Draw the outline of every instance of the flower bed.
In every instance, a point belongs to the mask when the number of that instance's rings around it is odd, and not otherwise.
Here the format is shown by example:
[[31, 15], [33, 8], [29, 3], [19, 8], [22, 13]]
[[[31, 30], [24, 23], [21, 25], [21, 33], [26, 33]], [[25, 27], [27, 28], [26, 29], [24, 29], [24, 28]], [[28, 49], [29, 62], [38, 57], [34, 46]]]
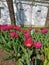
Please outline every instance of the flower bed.
[[[9, 53], [9, 57], [6, 59], [10, 59], [15, 58], [15, 60], [19, 62], [19, 65], [27, 65], [25, 64], [29, 65], [33, 63], [30, 63], [34, 61], [35, 64], [36, 62], [37, 65], [43, 65], [41, 64], [45, 65], [49, 65], [49, 30], [45, 28], [35, 29], [31, 27], [28, 27], [27, 30], [23, 28], [18, 26], [4, 25], [0, 25], [0, 47], [4, 49], [5, 51]], [[38, 63], [36, 60], [38, 59], [42, 62], [39, 64]], [[34, 60], [35, 58], [35, 61]]]

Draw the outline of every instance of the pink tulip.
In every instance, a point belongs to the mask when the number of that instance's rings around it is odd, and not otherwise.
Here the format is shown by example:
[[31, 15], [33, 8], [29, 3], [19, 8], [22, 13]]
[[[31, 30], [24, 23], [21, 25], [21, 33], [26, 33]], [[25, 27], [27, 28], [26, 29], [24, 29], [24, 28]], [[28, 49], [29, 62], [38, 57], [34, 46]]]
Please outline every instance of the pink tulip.
[[36, 42], [35, 41], [34, 46], [36, 49], [40, 49], [42, 47], [42, 43], [40, 42]]
[[20, 36], [15, 32], [10, 32], [10, 37], [13, 38], [18, 38]]
[[42, 29], [41, 32], [43, 34], [47, 33], [49, 31], [46, 29]]

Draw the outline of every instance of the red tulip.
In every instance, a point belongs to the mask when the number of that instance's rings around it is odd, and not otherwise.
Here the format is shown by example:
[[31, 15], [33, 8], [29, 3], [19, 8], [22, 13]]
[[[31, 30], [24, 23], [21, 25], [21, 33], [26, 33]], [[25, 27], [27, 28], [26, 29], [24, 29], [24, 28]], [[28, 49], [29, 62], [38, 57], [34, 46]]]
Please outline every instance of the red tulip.
[[31, 37], [30, 36], [30, 34], [31, 33], [28, 32], [24, 33], [24, 37], [27, 38]]
[[43, 30], [45, 28], [40, 28], [40, 30]]
[[21, 32], [26, 33], [28, 31], [23, 29], [22, 28]]
[[33, 42], [32, 38], [28, 38], [28, 39], [24, 41], [24, 46], [28, 48], [31, 48], [32, 47], [34, 42]]
[[10, 32], [10, 37], [14, 38], [16, 34], [15, 32]]
[[40, 49], [42, 47], [42, 43], [40, 42], [35, 42], [34, 45], [35, 48]]
[[15, 25], [14, 30], [21, 31], [21, 27], [20, 26], [16, 26]]
[[1, 24], [0, 26], [0, 31], [1, 29]]
[[0, 23], [0, 28], [2, 26]]
[[1, 25], [1, 30], [5, 31], [6, 29], [7, 31], [7, 25]]
[[8, 25], [7, 28], [7, 30], [12, 30], [14, 26], [10, 25]]
[[30, 32], [33, 28], [31, 27], [29, 27]]
[[19, 36], [16, 32], [15, 37], [16, 38], [20, 37]]
[[38, 32], [38, 29], [35, 29], [35, 32]]
[[5, 24], [7, 25], [2, 25], [0, 26], [1, 30], [6, 31], [4, 30], [9, 30], [13, 29], [13, 26], [9, 25]]

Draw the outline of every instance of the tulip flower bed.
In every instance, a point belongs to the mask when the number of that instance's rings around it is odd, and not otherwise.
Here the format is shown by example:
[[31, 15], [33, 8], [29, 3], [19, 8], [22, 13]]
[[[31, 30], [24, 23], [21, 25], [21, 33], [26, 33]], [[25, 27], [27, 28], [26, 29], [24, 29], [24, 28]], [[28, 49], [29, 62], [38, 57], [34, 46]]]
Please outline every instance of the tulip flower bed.
[[[36, 65], [49, 65], [49, 30], [45, 28], [36, 29], [31, 27], [28, 27], [27, 30], [22, 28], [22, 27], [17, 26], [5, 25], [0, 25], [0, 47], [5, 50], [5, 51], [9, 53], [9, 57], [6, 59], [8, 59], [12, 58], [10, 59], [15, 58], [16, 61], [18, 61], [18, 64], [21, 65], [31, 65], [31, 63], [32, 65], [31, 60], [33, 63], [32, 58], [33, 57], [35, 56]], [[37, 63], [36, 59], [38, 59], [42, 61], [40, 64], [38, 64], [39, 60]], [[44, 58], [41, 57], [41, 54], [45, 55], [44, 56]]]

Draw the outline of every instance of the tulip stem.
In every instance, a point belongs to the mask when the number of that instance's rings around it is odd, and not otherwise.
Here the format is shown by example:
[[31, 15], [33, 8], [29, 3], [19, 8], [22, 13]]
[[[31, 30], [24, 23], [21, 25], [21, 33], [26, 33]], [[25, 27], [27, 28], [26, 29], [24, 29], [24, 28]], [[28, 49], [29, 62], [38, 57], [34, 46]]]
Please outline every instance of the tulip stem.
[[36, 65], [36, 58], [35, 60], [35, 65]]
[[29, 49], [27, 47], [28, 54], [27, 61], [26, 59], [27, 65], [30, 65], [30, 60]]

